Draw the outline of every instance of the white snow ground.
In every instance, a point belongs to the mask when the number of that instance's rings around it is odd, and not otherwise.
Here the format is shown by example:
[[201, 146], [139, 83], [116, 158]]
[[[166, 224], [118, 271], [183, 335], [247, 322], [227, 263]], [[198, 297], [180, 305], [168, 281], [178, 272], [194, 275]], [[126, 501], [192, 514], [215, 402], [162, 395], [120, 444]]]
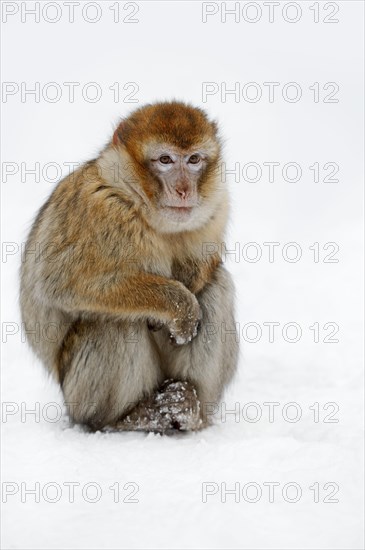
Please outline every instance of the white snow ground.
[[[2, 546], [9, 549], [225, 548], [266, 549], [363, 549], [362, 420], [363, 416], [362, 311], [363, 242], [361, 235], [363, 189], [362, 152], [362, 2], [337, 2], [339, 23], [325, 24], [322, 19], [333, 10], [319, 3], [320, 23], [314, 24], [309, 2], [300, 2], [302, 16], [297, 23], [286, 23], [281, 15], [286, 3], [281, 3], [271, 24], [264, 6], [258, 23], [220, 21], [220, 12], [201, 23], [201, 3], [139, 2], [138, 24], [114, 24], [108, 2], [101, 3], [102, 17], [97, 24], [86, 23], [76, 14], [74, 24], [67, 23], [64, 4], [60, 2], [62, 17], [58, 24], [21, 22], [17, 13], [3, 26], [3, 81], [14, 82], [96, 82], [100, 83], [104, 95], [97, 103], [87, 103], [78, 93], [74, 103], [21, 100], [16, 94], [3, 104], [3, 162], [26, 163], [27, 168], [56, 161], [67, 173], [65, 162], [83, 161], [93, 156], [107, 139], [116, 120], [137, 105], [113, 103], [109, 87], [115, 82], [138, 82], [138, 103], [175, 97], [203, 106], [220, 121], [226, 144], [227, 168], [252, 162], [297, 162], [304, 172], [299, 182], [286, 182], [279, 171], [271, 184], [266, 171], [256, 184], [228, 177], [232, 200], [232, 219], [226, 248], [238, 247], [241, 257], [226, 261], [237, 286], [237, 320], [240, 328], [241, 356], [238, 375], [225, 397], [226, 409], [241, 408], [237, 414], [218, 413], [216, 425], [202, 433], [172, 437], [131, 433], [88, 434], [69, 426], [65, 416], [52, 421], [63, 399], [22, 340], [18, 307], [19, 250], [35, 214], [55, 184], [28, 175], [23, 182], [19, 172], [3, 180], [2, 238], [3, 242], [2, 317]], [[228, 96], [225, 103], [218, 94], [201, 102], [201, 82], [260, 83], [264, 98], [254, 104]], [[340, 103], [313, 102], [312, 83], [338, 82]], [[323, 167], [328, 161], [339, 164], [338, 183], [314, 182], [311, 167], [316, 161]], [[283, 101], [280, 91], [286, 82], [299, 82], [304, 92], [296, 104]], [[288, 322], [296, 322], [303, 332], [297, 343], [285, 342], [281, 328]], [[282, 255], [288, 242], [297, 242], [303, 254], [296, 264], [284, 260]], [[281, 82], [275, 102], [268, 102], [263, 82]], [[244, 244], [256, 242], [263, 255], [255, 264], [244, 259], [256, 252]], [[335, 248], [322, 249], [326, 243], [337, 243], [336, 263], [322, 262]], [[269, 262], [267, 242], [278, 242], [273, 263]], [[338, 324], [337, 342], [324, 342], [335, 326], [326, 323]], [[267, 322], [280, 322], [270, 343]], [[262, 337], [253, 344], [254, 334], [254, 321], [262, 331]], [[313, 243], [319, 243], [319, 263], [314, 262]], [[319, 323], [319, 342], [314, 342], [314, 323]], [[269, 422], [269, 404], [275, 402], [273, 422]], [[39, 489], [39, 498], [25, 491]], [[74, 484], [74, 499], [70, 498], [70, 484]], [[289, 328], [287, 339], [295, 338]]]

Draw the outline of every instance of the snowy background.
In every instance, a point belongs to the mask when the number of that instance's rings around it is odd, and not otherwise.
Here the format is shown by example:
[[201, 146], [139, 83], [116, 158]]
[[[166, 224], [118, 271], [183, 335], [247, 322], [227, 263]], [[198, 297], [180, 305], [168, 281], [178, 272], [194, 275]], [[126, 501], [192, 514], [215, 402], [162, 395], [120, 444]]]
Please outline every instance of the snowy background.
[[[331, 3], [300, 2], [294, 8], [281, 1], [270, 23], [268, 7], [261, 3], [240, 3], [240, 13], [221, 18], [224, 4], [212, 3], [204, 8], [200, 2], [158, 2], [118, 3], [103, 2], [87, 8], [82, 18], [83, 1], [75, 6], [74, 23], [69, 23], [69, 8], [62, 2], [52, 4], [38, 21], [20, 10], [34, 7], [34, 2], [3, 2], [2, 45], [2, 75], [8, 94], [3, 95], [2, 266], [2, 546], [8, 549], [226, 548], [249, 549], [362, 549], [362, 420], [363, 416], [362, 309], [363, 244], [361, 235], [363, 192], [362, 84], [363, 2]], [[237, 251], [225, 261], [236, 282], [241, 355], [238, 375], [226, 395], [213, 427], [201, 433], [171, 437], [141, 434], [87, 434], [77, 427], [71, 428], [61, 409], [62, 397], [25, 344], [18, 311], [18, 274], [21, 248], [36, 213], [68, 166], [94, 157], [108, 139], [118, 119], [145, 102], [176, 98], [202, 106], [220, 123], [229, 171], [239, 164], [239, 175], [226, 175], [232, 199], [232, 214], [226, 248]], [[21, 95], [22, 82], [29, 90], [39, 83], [41, 96]], [[299, 164], [302, 174], [296, 183], [294, 168], [283, 168], [289, 161]], [[241, 96], [224, 95], [224, 82], [228, 90], [239, 84]], [[70, 100], [65, 82], [76, 82], [74, 102]], [[102, 93], [99, 100], [92, 102], [96, 88], [83, 86], [95, 81]], [[279, 163], [270, 182], [266, 161]], [[203, 82], [209, 82], [214, 94], [202, 97]], [[303, 94], [294, 103], [295, 87], [284, 88], [293, 81]], [[52, 103], [56, 89], [45, 86], [56, 82], [62, 95]], [[268, 322], [279, 323], [270, 342]], [[275, 242], [273, 261], [269, 261], [269, 244]], [[263, 95], [255, 102], [248, 101], [259, 89]], [[266, 83], [275, 82], [273, 101]], [[40, 176], [24, 172], [37, 167]], [[212, 11], [203, 23], [202, 10]], [[302, 336], [293, 341], [299, 325]], [[302, 257], [292, 262], [298, 249]], [[339, 171], [330, 178], [334, 165]], [[255, 81], [256, 88], [244, 86]], [[36, 488], [36, 495], [25, 492]]]

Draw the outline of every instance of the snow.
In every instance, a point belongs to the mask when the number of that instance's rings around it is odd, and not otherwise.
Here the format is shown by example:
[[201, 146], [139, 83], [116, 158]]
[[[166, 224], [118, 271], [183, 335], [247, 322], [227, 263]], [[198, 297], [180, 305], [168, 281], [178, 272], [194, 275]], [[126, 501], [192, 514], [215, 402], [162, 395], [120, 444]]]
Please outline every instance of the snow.
[[[109, 87], [116, 83], [137, 82], [139, 103], [175, 97], [200, 105], [221, 122], [228, 169], [254, 161], [263, 168], [263, 177], [256, 183], [226, 176], [232, 199], [232, 214], [226, 249], [237, 251], [225, 261], [236, 282], [241, 355], [238, 374], [215, 415], [215, 425], [202, 432], [169, 436], [138, 433], [88, 433], [68, 423], [60, 393], [26, 345], [20, 324], [18, 305], [18, 274], [21, 248], [35, 214], [55, 184], [18, 173], [3, 181], [2, 238], [3, 242], [2, 315], [2, 547], [12, 549], [223, 548], [268, 549], [362, 549], [363, 493], [362, 455], [363, 425], [363, 312], [362, 301], [363, 251], [362, 226], [363, 174], [361, 42], [363, 6], [362, 2], [339, 2], [338, 24], [313, 23], [313, 11], [302, 1], [303, 18], [295, 24], [285, 23], [279, 13], [273, 24], [264, 17], [254, 25], [213, 16], [201, 23], [201, 3], [141, 2], [138, 24], [113, 24], [108, 2], [102, 3], [103, 17], [97, 25], [75, 19], [75, 23], [22, 22], [16, 14], [3, 27], [3, 80], [19, 82], [100, 82], [104, 93], [100, 102], [88, 103], [77, 92], [75, 102], [20, 101], [19, 96], [9, 97], [3, 108], [3, 162], [25, 163], [28, 168], [54, 161], [67, 173], [67, 163], [91, 159], [107, 140], [117, 119], [138, 105], [113, 102]], [[232, 88], [235, 82], [259, 82], [264, 93], [263, 82], [300, 82], [304, 96], [296, 104], [283, 101], [279, 92], [275, 102], [222, 101], [219, 93], [201, 102], [202, 83], [215, 81]], [[338, 82], [340, 103], [313, 103], [312, 83]], [[319, 162], [321, 179], [331, 171], [323, 168], [328, 161], [339, 165], [338, 183], [315, 182], [310, 167]], [[304, 171], [299, 181], [290, 183], [282, 178], [282, 166], [296, 161]], [[279, 162], [274, 182], [269, 182], [264, 162]], [[301, 258], [290, 263], [299, 248], [284, 245], [295, 242], [300, 246]], [[322, 261], [331, 252], [336, 264]], [[39, 499], [26, 491], [34, 488], [39, 492]], [[258, 262], [248, 262], [260, 251]], [[293, 341], [299, 326], [301, 339]], [[270, 245], [275, 259], [269, 262]]]

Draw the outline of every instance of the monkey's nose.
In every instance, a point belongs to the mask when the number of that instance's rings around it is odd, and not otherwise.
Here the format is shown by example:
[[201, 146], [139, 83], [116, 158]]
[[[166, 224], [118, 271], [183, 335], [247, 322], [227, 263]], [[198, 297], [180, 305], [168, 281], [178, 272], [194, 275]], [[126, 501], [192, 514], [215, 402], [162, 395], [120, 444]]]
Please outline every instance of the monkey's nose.
[[189, 184], [186, 182], [179, 182], [179, 183], [175, 188], [176, 191], [180, 198], [181, 199], [186, 199], [189, 193]]
[[178, 196], [179, 194], [181, 198], [184, 199], [186, 198], [186, 191], [182, 189], [176, 189], [176, 190], [178, 194]]

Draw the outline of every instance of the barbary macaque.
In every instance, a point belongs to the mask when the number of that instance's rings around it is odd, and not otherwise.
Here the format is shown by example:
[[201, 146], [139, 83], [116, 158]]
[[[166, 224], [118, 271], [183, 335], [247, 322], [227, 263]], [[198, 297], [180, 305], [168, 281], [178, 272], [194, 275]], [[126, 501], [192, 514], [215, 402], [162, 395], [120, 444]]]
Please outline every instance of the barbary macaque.
[[219, 401], [236, 368], [238, 349], [235, 332], [233, 286], [230, 275], [222, 265], [221, 250], [228, 213], [227, 190], [220, 177], [221, 147], [217, 127], [201, 109], [174, 100], [140, 107], [120, 123], [110, 141], [95, 160], [90, 161], [60, 182], [38, 214], [27, 241], [22, 263], [20, 300], [23, 321], [30, 345], [61, 387], [71, 420], [93, 429], [142, 430], [164, 433], [197, 430], [209, 425], [209, 412]]

